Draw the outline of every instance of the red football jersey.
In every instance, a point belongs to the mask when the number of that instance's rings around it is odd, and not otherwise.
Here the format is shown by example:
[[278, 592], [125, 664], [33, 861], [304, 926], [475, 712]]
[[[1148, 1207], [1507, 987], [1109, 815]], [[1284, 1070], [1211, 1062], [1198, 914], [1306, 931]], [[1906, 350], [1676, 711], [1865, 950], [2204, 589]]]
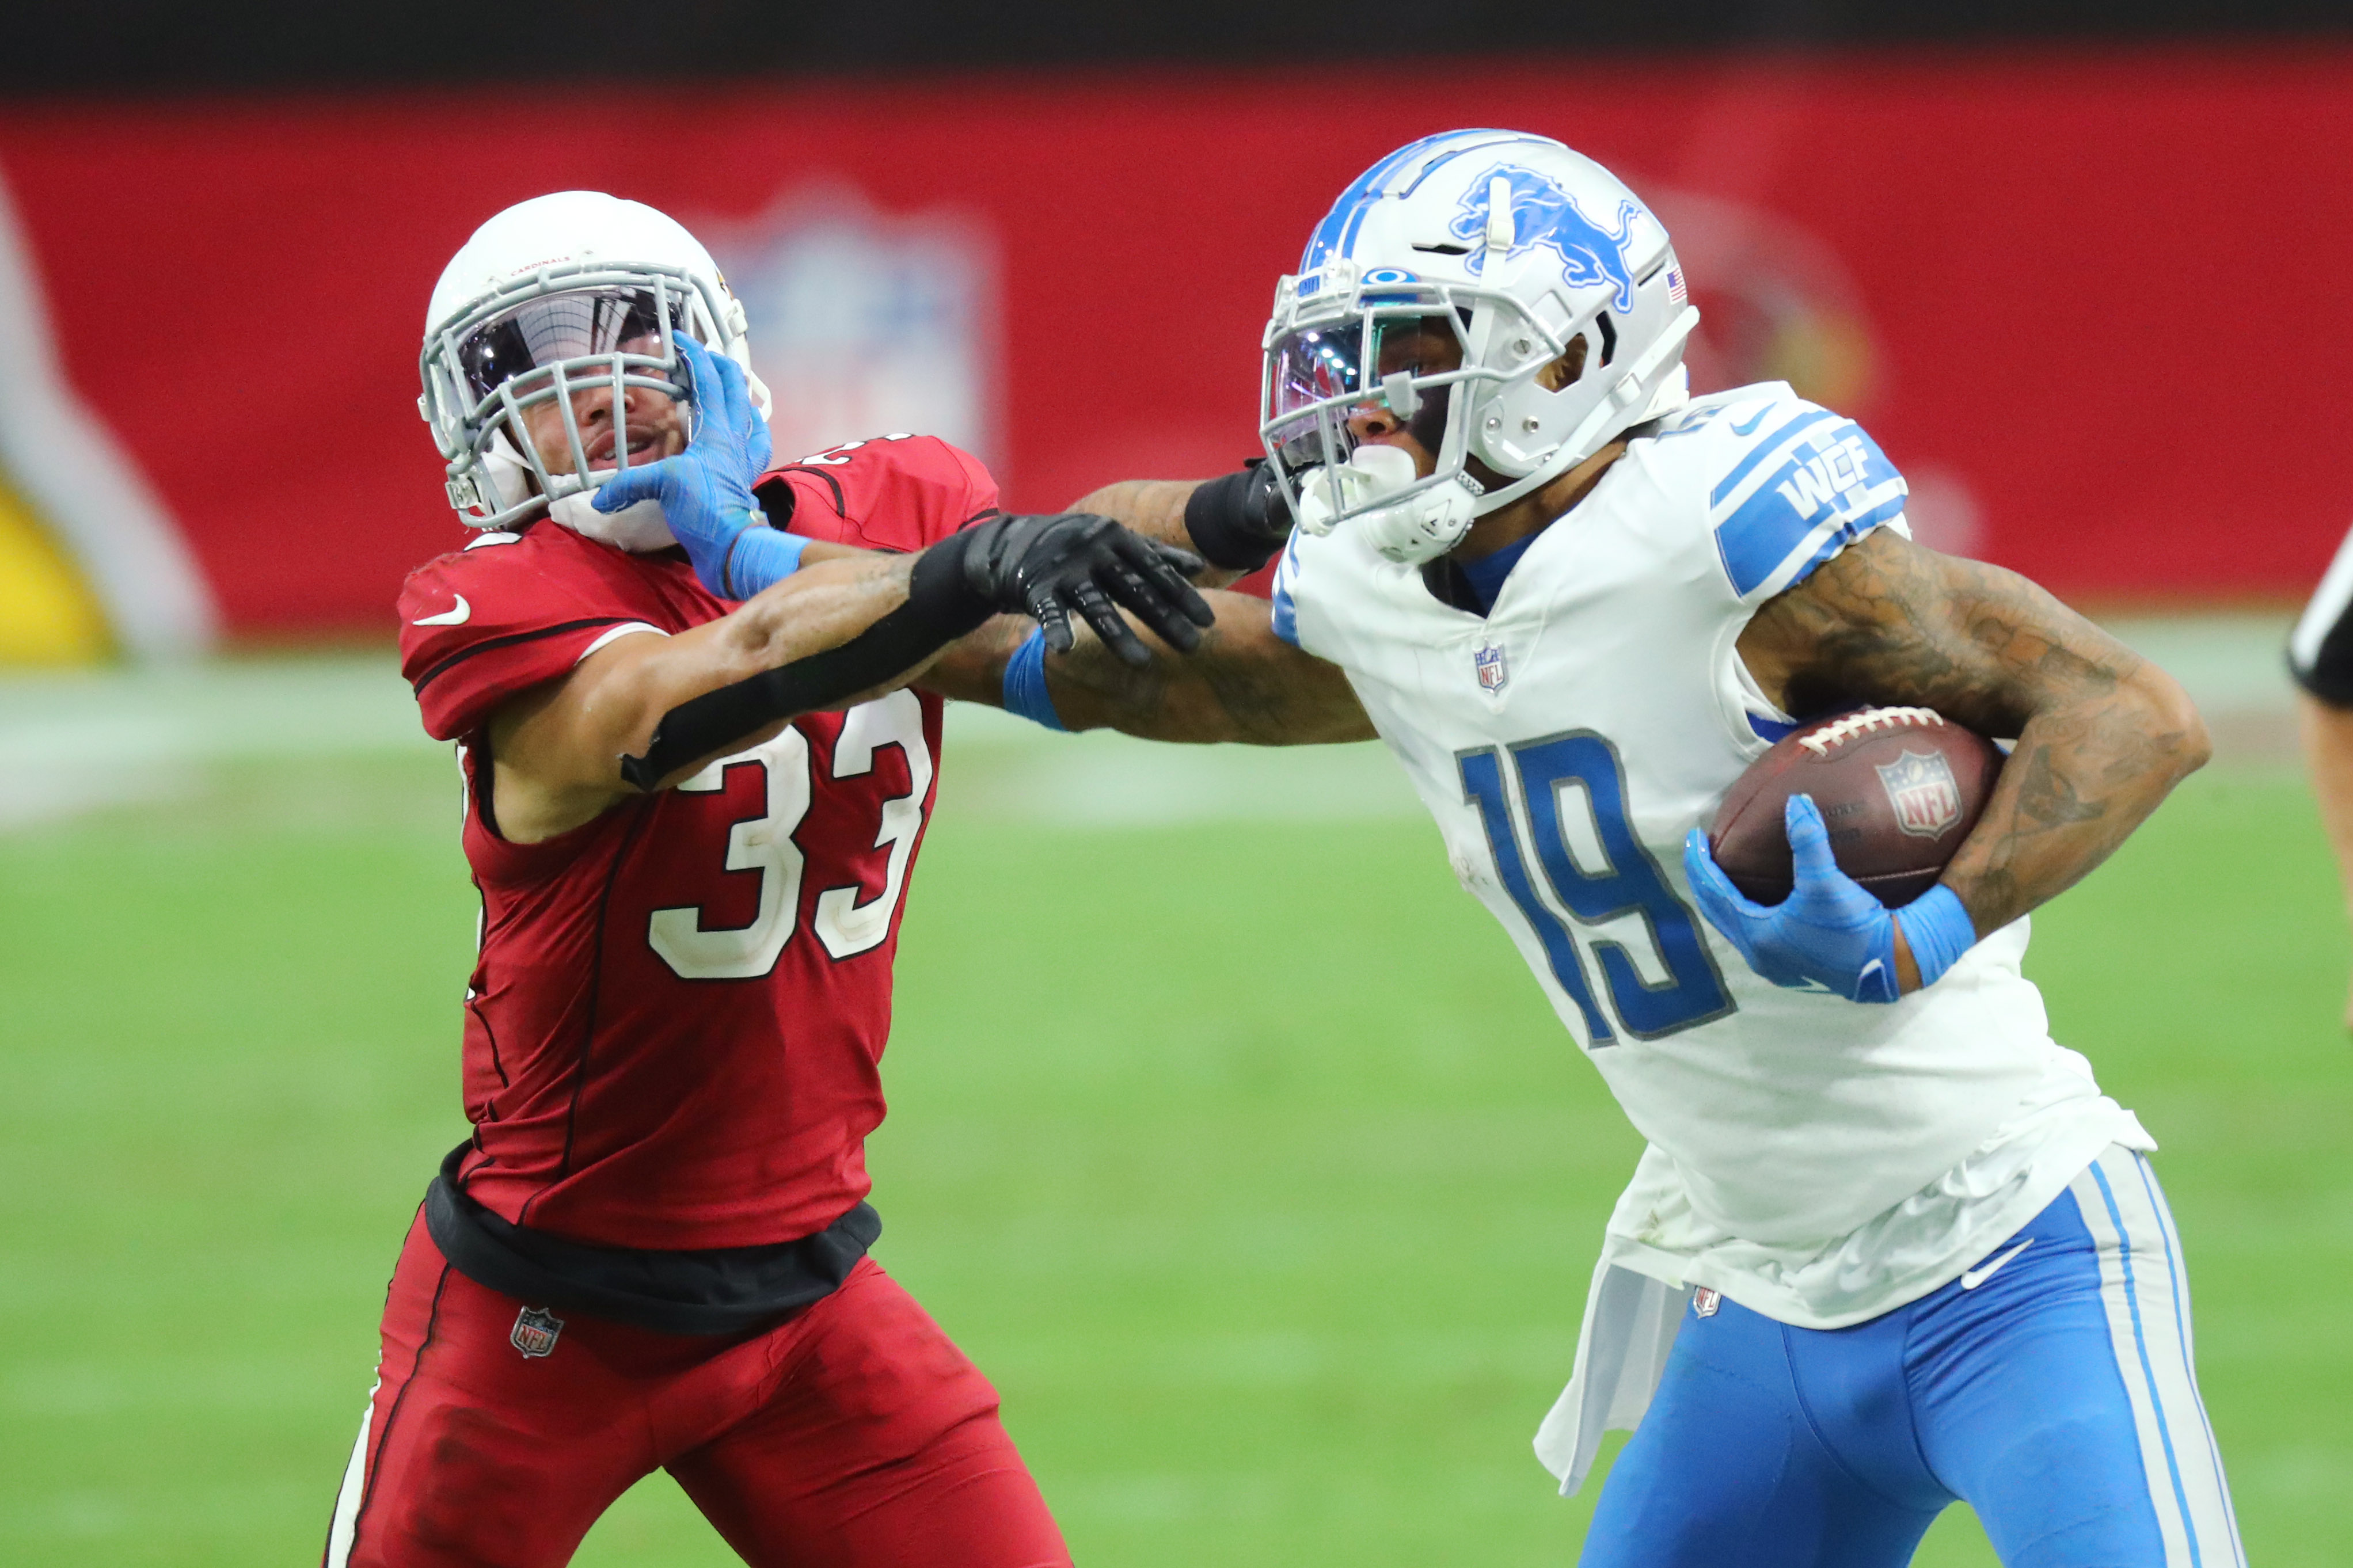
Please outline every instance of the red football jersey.
[[[862, 1141], [885, 1114], [877, 1068], [891, 1019], [891, 978], [902, 899], [932, 805], [942, 702], [906, 689], [841, 714], [818, 714], [659, 795], [627, 802], [558, 838], [525, 847], [499, 837], [484, 727], [498, 707], [620, 636], [681, 632], [733, 607], [702, 588], [681, 552], [633, 556], [544, 521], [519, 535], [490, 534], [414, 572], [399, 595], [403, 666], [433, 736], [456, 741], [469, 791], [462, 842], [483, 902], [480, 949], [465, 1000], [463, 1100], [476, 1134], [459, 1175], [468, 1194], [507, 1220], [582, 1242], [662, 1251], [779, 1244], [822, 1229], [868, 1193]], [[896, 437], [845, 447], [778, 469], [762, 483], [792, 490], [792, 533], [898, 552], [922, 549], [995, 506], [995, 484], [976, 459], [934, 438]]]

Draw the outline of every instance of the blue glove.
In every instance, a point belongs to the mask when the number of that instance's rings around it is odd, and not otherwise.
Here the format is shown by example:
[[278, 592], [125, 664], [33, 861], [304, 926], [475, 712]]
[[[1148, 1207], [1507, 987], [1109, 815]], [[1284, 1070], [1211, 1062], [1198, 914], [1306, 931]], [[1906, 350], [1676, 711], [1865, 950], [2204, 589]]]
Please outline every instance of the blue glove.
[[659, 500], [670, 531], [679, 538], [704, 586], [724, 597], [746, 599], [797, 569], [806, 541], [766, 526], [764, 512], [750, 489], [768, 467], [773, 449], [766, 423], [751, 403], [745, 373], [733, 361], [680, 333], [674, 339], [688, 375], [696, 417], [693, 437], [685, 452], [655, 463], [631, 467], [608, 479], [590, 500], [596, 511], [611, 513], [645, 500]]
[[1893, 1003], [1900, 999], [1894, 946], [1899, 919], [1924, 986], [1935, 983], [1977, 939], [1973, 925], [1957, 893], [1941, 883], [1900, 910], [1891, 910], [1836, 867], [1823, 819], [1809, 795], [1798, 795], [1788, 801], [1784, 820], [1794, 859], [1794, 885], [1791, 896], [1777, 907], [1757, 904], [1740, 893], [1713, 859], [1704, 834], [1695, 828], [1685, 841], [1684, 866], [1694, 897], [1707, 920], [1732, 942], [1753, 969], [1777, 985], [1799, 989], [1818, 985], [1859, 1003]]

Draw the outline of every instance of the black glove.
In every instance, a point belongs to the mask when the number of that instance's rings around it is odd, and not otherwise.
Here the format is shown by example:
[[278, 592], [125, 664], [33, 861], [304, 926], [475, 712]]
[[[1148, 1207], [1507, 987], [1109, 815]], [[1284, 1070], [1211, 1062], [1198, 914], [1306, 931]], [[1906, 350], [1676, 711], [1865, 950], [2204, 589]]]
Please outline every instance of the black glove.
[[1145, 539], [1110, 519], [1087, 513], [1000, 516], [969, 528], [925, 552], [911, 587], [911, 601], [929, 599], [937, 574], [954, 559], [965, 591], [988, 612], [1028, 614], [1041, 625], [1050, 651], [1065, 652], [1073, 645], [1069, 616], [1074, 610], [1118, 656], [1132, 666], [1145, 666], [1152, 656], [1118, 611], [1123, 605], [1163, 640], [1183, 652], [1198, 647], [1200, 628], [1213, 625], [1214, 614], [1186, 577], [1205, 568], [1191, 552]]
[[1200, 553], [1218, 567], [1246, 572], [1258, 569], [1284, 545], [1293, 526], [1293, 518], [1281, 492], [1274, 467], [1257, 458], [1241, 469], [1202, 483], [1187, 499], [1184, 515], [1187, 531]]
[[688, 762], [722, 751], [776, 720], [825, 707], [886, 681], [1001, 612], [1028, 614], [1041, 623], [1050, 647], [1065, 652], [1072, 644], [1068, 612], [1075, 608], [1122, 659], [1142, 667], [1151, 657], [1115, 607], [1124, 604], [1166, 642], [1189, 652], [1215, 616], [1184, 576], [1203, 567], [1188, 552], [1144, 539], [1106, 517], [1073, 513], [1044, 516], [997, 515], [922, 552], [911, 569], [908, 600], [847, 642], [691, 699], [664, 714], [644, 755], [618, 759], [623, 779], [647, 791]]

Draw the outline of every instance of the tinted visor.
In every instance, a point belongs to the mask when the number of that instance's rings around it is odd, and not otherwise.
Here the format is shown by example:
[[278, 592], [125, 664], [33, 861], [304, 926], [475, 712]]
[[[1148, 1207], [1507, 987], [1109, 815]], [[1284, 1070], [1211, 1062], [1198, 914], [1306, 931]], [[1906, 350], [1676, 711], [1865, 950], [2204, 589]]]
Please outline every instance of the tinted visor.
[[[1291, 471], [1346, 458], [1356, 441], [1346, 424], [1355, 408], [1387, 405], [1379, 386], [1383, 377], [1401, 372], [1419, 377], [1459, 369], [1462, 362], [1461, 339], [1448, 316], [1414, 310], [1388, 310], [1293, 331], [1277, 342], [1271, 353], [1271, 436], [1280, 460]], [[1447, 386], [1424, 391], [1411, 426], [1434, 451], [1443, 427]]]
[[674, 329], [680, 314], [679, 300], [664, 299], [653, 289], [603, 289], [565, 291], [533, 300], [499, 315], [472, 332], [459, 347], [459, 359], [470, 392], [476, 400], [489, 395], [501, 384], [532, 369], [561, 362], [625, 353], [666, 364], [665, 318]]

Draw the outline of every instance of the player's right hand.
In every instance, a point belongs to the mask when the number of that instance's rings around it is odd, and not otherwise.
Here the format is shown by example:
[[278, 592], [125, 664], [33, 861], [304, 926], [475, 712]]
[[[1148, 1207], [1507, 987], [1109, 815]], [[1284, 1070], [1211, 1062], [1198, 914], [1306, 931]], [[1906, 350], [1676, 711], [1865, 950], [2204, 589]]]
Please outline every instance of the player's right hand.
[[702, 584], [723, 597], [744, 597], [747, 585], [732, 580], [729, 563], [745, 531], [766, 521], [751, 487], [766, 469], [773, 450], [767, 424], [752, 403], [745, 372], [732, 360], [680, 333], [673, 338], [690, 378], [698, 416], [692, 440], [684, 452], [659, 462], [625, 468], [605, 482], [590, 500], [596, 510], [608, 514], [647, 499], [659, 500], [670, 528], [686, 552]]
[[1715, 862], [1703, 832], [1694, 828], [1685, 844], [1685, 868], [1696, 903], [1713, 926], [1733, 942], [1752, 968], [1777, 985], [1792, 988], [1820, 986], [1860, 1003], [1894, 1003], [1899, 999], [1893, 914], [1836, 866], [1824, 824], [1810, 795], [1794, 795], [1786, 802], [1785, 825], [1793, 855], [1794, 888], [1781, 905], [1760, 905], [1741, 893]]
[[1151, 654], [1120, 613], [1123, 605], [1165, 642], [1187, 653], [1199, 644], [1199, 629], [1214, 624], [1214, 612], [1187, 579], [1205, 567], [1191, 552], [1140, 536], [1111, 519], [1085, 512], [1050, 515], [1004, 515], [979, 524], [960, 535], [965, 587], [997, 611], [1029, 615], [1041, 625], [1050, 651], [1067, 652], [1074, 643], [1069, 616], [1075, 611], [1124, 661], [1139, 668], [1150, 662]]

